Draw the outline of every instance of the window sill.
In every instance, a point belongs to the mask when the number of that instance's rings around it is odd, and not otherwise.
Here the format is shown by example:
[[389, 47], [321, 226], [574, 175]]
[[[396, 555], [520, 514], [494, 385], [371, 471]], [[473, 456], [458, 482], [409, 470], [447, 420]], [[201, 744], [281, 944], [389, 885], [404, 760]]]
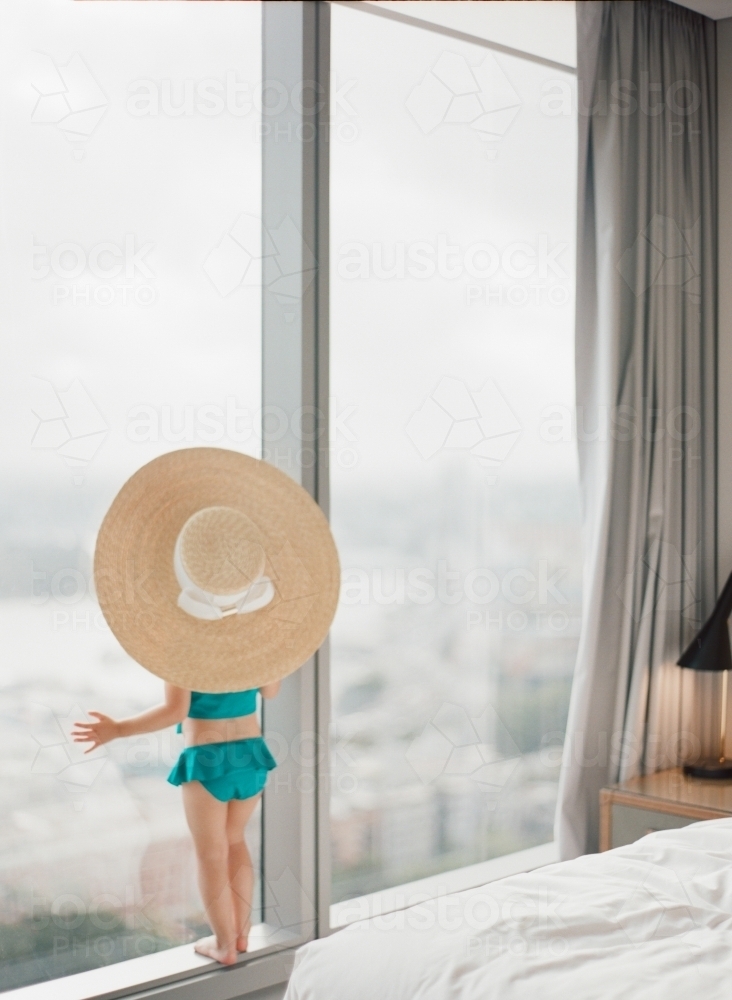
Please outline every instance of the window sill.
[[[120, 997], [164, 997], [168, 1000], [230, 1000], [287, 980], [291, 969], [294, 951], [305, 940], [293, 932], [262, 924], [252, 928], [252, 948], [233, 966], [225, 968], [195, 953], [191, 944], [57, 979], [3, 992], [0, 997], [10, 1000], [113, 1000]], [[331, 931], [335, 931], [355, 921], [393, 912], [441, 895], [462, 891], [551, 864], [559, 861], [557, 844], [551, 843], [331, 905], [330, 910]]]
[[[292, 950], [304, 940], [290, 931], [260, 923], [251, 929], [251, 950], [241, 956], [235, 965], [226, 967], [197, 954], [190, 944], [56, 979], [23, 987], [0, 994], [10, 1000], [105, 1000], [144, 993], [147, 998], [157, 994], [173, 1000], [179, 992], [182, 1000], [186, 1000], [191, 987], [195, 990], [191, 995], [202, 999], [210, 995], [218, 1000], [226, 1000], [288, 980], [291, 964]], [[228, 977], [222, 988], [210, 991], [203, 987], [203, 981], [209, 982], [220, 976]], [[281, 962], [260, 962], [268, 956]]]
[[559, 861], [558, 846], [552, 842], [472, 865], [331, 905], [330, 912], [331, 932], [356, 921], [397, 911], [440, 896], [462, 891], [551, 864]]

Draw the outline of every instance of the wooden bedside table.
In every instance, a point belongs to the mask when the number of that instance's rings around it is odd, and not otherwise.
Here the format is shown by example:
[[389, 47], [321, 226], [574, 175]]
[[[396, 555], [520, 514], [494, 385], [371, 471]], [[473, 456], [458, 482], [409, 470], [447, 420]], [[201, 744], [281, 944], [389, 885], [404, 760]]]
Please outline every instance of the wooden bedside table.
[[650, 832], [658, 830], [679, 828], [698, 821], [732, 816], [732, 781], [715, 781], [686, 777], [680, 767], [645, 776], [634, 778], [622, 783], [602, 789], [600, 793], [600, 852], [631, 843]]

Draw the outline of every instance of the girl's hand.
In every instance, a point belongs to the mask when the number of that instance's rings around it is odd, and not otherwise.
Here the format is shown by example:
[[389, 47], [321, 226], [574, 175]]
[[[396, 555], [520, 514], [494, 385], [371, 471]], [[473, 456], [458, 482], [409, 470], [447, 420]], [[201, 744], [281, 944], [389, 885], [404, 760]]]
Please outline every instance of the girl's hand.
[[92, 723], [84, 722], [73, 723], [75, 727], [71, 735], [74, 742], [92, 742], [92, 746], [83, 753], [90, 753], [98, 747], [120, 736], [118, 723], [113, 719], [99, 712], [89, 711], [89, 715], [95, 717], [98, 721]]

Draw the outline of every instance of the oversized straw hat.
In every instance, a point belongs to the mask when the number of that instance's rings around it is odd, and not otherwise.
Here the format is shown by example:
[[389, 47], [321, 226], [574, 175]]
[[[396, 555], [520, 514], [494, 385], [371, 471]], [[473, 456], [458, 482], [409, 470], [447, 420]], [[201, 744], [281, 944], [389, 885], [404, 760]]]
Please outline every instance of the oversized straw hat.
[[203, 692], [226, 692], [254, 688], [285, 677], [306, 662], [324, 641], [335, 613], [341, 576], [334, 540], [322, 511], [303, 488], [270, 464], [236, 452], [215, 448], [194, 448], [172, 452], [150, 462], [133, 475], [119, 491], [102, 523], [95, 550], [94, 575], [97, 594], [105, 619], [124, 649], [146, 669], [177, 686]]

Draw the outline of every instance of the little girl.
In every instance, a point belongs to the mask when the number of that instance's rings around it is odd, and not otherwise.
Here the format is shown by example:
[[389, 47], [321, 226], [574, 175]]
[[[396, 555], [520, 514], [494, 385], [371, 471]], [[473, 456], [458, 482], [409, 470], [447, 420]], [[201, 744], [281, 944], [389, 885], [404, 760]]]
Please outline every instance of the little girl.
[[[164, 704], [127, 719], [117, 721], [98, 712], [90, 712], [97, 722], [76, 722], [72, 737], [77, 742], [92, 742], [88, 753], [113, 739], [158, 731], [176, 723], [185, 736], [185, 747], [167, 780], [181, 786], [186, 817], [195, 845], [200, 892], [214, 936], [197, 942], [194, 950], [227, 966], [237, 961], [237, 953], [247, 951], [254, 881], [251, 858], [243, 834], [275, 761], [261, 735], [256, 714], [256, 689], [224, 694], [207, 694], [182, 689], [166, 682]], [[276, 697], [281, 683], [277, 681], [258, 689], [264, 699]]]

